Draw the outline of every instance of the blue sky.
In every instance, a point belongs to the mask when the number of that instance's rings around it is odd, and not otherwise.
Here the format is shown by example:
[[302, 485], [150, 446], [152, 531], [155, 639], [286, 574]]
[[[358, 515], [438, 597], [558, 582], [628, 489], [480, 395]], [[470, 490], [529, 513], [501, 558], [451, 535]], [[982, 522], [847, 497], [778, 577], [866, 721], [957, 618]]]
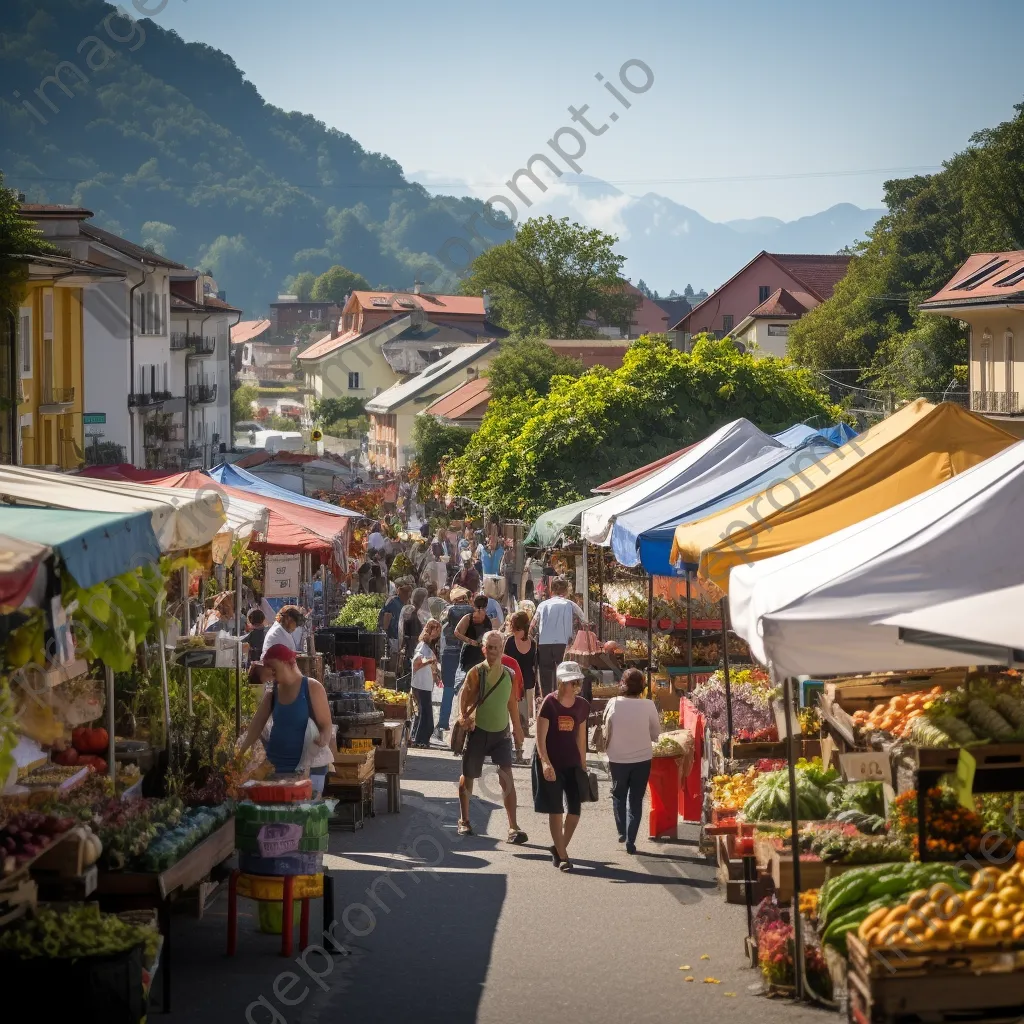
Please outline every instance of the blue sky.
[[[646, 0], [630, 3], [523, 0], [514, 8], [465, 0], [392, 0], [386, 5], [318, 0], [169, 0], [156, 22], [227, 52], [270, 103], [307, 112], [400, 162], [408, 174], [439, 184], [468, 183], [464, 190], [487, 197], [564, 125], [571, 125], [568, 105], [590, 104], [595, 127], [608, 122], [608, 131], [589, 138], [581, 169], [634, 195], [657, 191], [717, 221], [765, 215], [794, 219], [842, 202], [880, 206], [882, 180], [933, 167], [965, 145], [972, 132], [1006, 119], [1024, 95], [1020, 42], [1024, 28], [1022, 0], [854, 0], [735, 0], [725, 3]], [[619, 69], [626, 60], [642, 60], [655, 75], [649, 91], [631, 97], [618, 82]], [[600, 72], [632, 101], [628, 111], [594, 79]], [[604, 120], [613, 110], [622, 114], [614, 124]]]

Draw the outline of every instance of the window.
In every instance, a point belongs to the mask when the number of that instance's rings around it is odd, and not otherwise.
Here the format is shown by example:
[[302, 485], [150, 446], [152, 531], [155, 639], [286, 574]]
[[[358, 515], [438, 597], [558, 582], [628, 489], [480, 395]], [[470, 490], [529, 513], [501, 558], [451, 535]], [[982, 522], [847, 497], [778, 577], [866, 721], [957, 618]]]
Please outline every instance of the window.
[[732, 330], [734, 325], [734, 316], [728, 314], [723, 316], [723, 331], [728, 332]]
[[764, 303], [769, 297], [771, 293], [770, 286], [764, 285], [760, 285], [758, 291], [758, 304]]
[[23, 379], [32, 377], [33, 369], [32, 316], [30, 308], [21, 308], [19, 312], [18, 331], [18, 344], [20, 375]]
[[52, 290], [45, 290], [43, 293], [43, 338], [53, 338], [53, 321], [54, 317], [53, 294]]
[[320, 319], [320, 314], [318, 310], [314, 309], [309, 309], [309, 319], [315, 321]]
[[769, 324], [768, 326], [767, 333], [769, 337], [788, 337], [789, 324]]
[[359, 372], [348, 372], [348, 386], [349, 390], [360, 390], [360, 376]]
[[1004, 335], [1004, 361], [1005, 391], [1009, 393], [1014, 391], [1014, 375], [1013, 371], [1014, 355], [1014, 337], [1012, 331], [1007, 330]]
[[989, 363], [991, 355], [991, 344], [992, 336], [990, 331], [985, 330], [980, 347], [979, 358], [979, 387], [982, 392], [987, 392], [989, 388], [990, 377], [989, 372]]
[[43, 339], [42, 348], [42, 361], [41, 386], [43, 395], [52, 391], [54, 383], [54, 342], [52, 337], [47, 337]]
[[139, 292], [136, 296], [136, 329], [139, 334], [148, 335], [161, 335], [166, 333], [167, 316], [166, 311], [166, 296], [156, 292]]

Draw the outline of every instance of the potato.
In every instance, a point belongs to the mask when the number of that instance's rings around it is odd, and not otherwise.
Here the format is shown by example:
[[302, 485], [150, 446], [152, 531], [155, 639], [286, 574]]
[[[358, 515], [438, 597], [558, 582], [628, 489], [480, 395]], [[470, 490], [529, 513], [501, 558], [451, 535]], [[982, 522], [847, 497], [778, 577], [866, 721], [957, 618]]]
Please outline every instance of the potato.
[[1012, 921], [1008, 919], [1001, 919], [994, 922], [996, 933], [999, 938], [1008, 938], [1012, 937], [1013, 927]]
[[928, 893], [930, 900], [938, 904], [944, 903], [947, 899], [955, 894], [955, 890], [947, 883], [937, 883], [931, 887]]
[[1005, 904], [998, 899], [992, 910], [991, 919], [998, 921], [1011, 921], [1017, 909], [1012, 905]]
[[949, 921], [960, 915], [964, 914], [968, 907], [963, 897], [959, 894], [954, 894], [947, 899], [943, 905], [943, 916], [945, 920]]
[[996, 936], [996, 932], [994, 924], [988, 920], [976, 920], [973, 925], [969, 937], [969, 941], [976, 942], [990, 940]]
[[948, 928], [952, 937], [958, 940], [963, 940], [967, 939], [970, 933], [973, 923], [968, 916], [961, 914], [953, 919], [949, 924]]
[[998, 897], [1002, 903], [1007, 905], [1024, 906], [1024, 889], [1018, 886], [1008, 885], [1004, 885], [998, 892]]

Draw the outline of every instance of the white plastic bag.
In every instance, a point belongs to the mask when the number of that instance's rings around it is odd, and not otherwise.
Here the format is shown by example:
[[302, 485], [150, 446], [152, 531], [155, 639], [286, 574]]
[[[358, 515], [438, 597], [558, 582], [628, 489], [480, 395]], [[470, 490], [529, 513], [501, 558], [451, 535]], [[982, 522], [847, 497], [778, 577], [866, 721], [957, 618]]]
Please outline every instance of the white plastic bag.
[[319, 737], [319, 729], [313, 718], [308, 718], [301, 757], [296, 771], [303, 772], [315, 768], [330, 766], [333, 762], [333, 755], [330, 743], [320, 747], [317, 741]]

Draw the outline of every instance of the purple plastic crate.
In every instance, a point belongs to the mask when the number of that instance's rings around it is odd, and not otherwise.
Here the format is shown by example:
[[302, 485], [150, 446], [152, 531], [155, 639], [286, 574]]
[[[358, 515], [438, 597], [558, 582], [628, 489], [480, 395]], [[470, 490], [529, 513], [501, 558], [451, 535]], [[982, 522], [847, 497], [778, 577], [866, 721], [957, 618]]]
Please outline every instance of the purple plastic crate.
[[277, 876], [313, 875], [323, 873], [323, 853], [294, 853], [271, 857], [262, 857], [257, 854], [247, 853], [239, 851], [239, 870], [247, 874]]

